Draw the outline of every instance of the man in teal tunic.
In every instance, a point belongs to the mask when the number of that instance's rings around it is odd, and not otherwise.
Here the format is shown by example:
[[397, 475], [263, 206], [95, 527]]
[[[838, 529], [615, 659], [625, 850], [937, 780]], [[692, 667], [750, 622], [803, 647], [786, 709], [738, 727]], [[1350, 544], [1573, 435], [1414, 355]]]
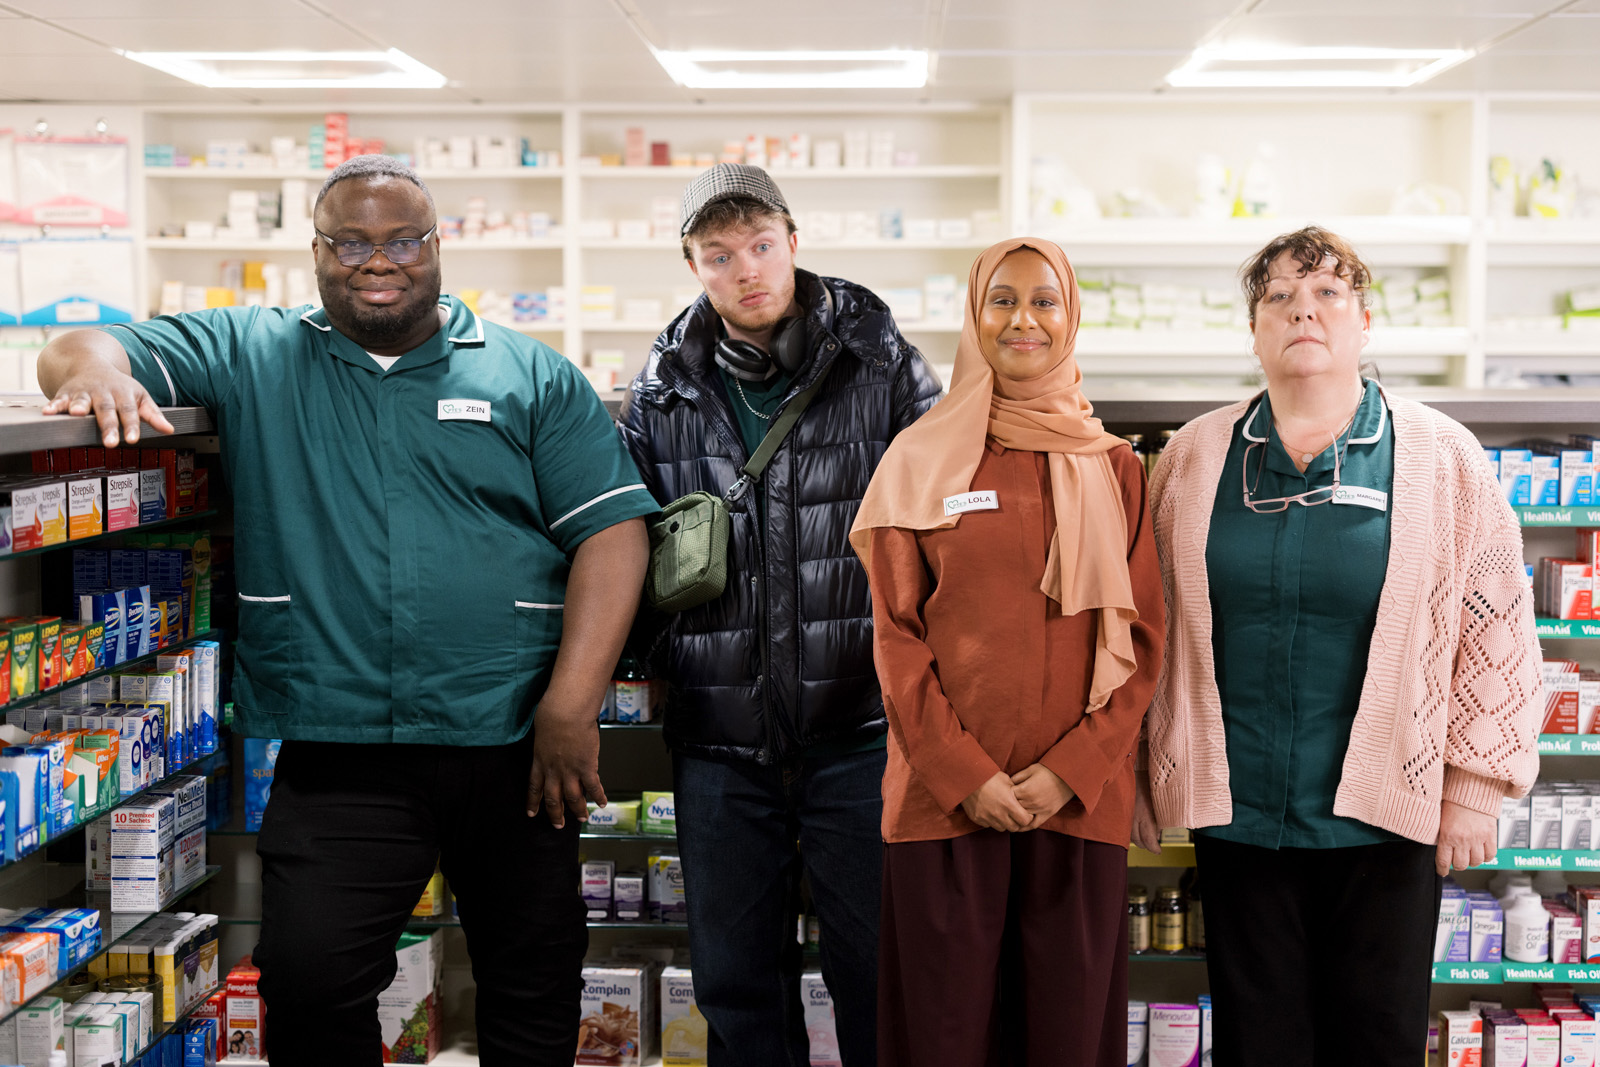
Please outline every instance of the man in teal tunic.
[[313, 251], [323, 308], [222, 308], [56, 338], [39, 357], [47, 411], [96, 415], [107, 446], [138, 441], [139, 419], [170, 433], [159, 405], [199, 405], [212, 412], [233, 497], [239, 603], [235, 712], [242, 733], [284, 739], [258, 845], [263, 865], [262, 929], [255, 957], [271, 1019], [273, 1064], [379, 1064], [382, 1050], [376, 1000], [396, 974], [395, 944], [437, 862], [455, 890], [477, 981], [478, 1043], [483, 1064], [569, 1064], [574, 1060], [587, 933], [578, 887], [578, 828], [588, 800], [605, 801], [598, 773], [598, 710], [637, 603], [648, 550], [642, 517], [657, 510], [596, 395], [573, 365], [545, 345], [481, 320], [461, 302], [441, 295], [440, 250], [432, 198], [415, 174], [388, 157], [362, 156], [333, 171], [317, 199]]

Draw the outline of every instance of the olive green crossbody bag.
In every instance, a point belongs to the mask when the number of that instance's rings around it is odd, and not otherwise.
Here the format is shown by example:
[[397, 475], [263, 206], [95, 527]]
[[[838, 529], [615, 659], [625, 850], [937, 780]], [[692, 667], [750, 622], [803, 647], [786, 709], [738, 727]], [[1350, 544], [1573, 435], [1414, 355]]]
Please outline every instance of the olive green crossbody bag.
[[730, 523], [728, 506], [738, 502], [758, 480], [784, 440], [820, 388], [827, 375], [826, 369], [784, 408], [742, 470], [740, 477], [722, 497], [703, 491], [688, 494], [665, 505], [659, 518], [649, 524], [650, 553], [645, 592], [650, 605], [662, 612], [678, 612], [710, 601], [721, 595], [726, 585]]

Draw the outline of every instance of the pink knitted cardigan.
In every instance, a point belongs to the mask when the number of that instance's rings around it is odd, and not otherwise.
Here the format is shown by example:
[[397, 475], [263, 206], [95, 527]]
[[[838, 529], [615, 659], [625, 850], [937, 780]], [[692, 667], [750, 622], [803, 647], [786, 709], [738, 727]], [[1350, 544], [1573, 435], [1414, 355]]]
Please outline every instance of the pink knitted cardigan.
[[[1426, 844], [1436, 840], [1444, 799], [1496, 816], [1502, 796], [1527, 794], [1538, 773], [1537, 736], [1542, 715], [1541, 662], [1519, 528], [1477, 440], [1460, 424], [1424, 406], [1387, 394], [1395, 435], [1390, 552], [1363, 686], [1333, 811]], [[1206, 549], [1213, 504], [1235, 424], [1254, 399], [1203, 415], [1183, 427], [1165, 447], [1151, 480], [1150, 499], [1169, 617], [1164, 669], [1147, 718], [1148, 766], [1156, 815], [1162, 826], [1202, 827], [1228, 824], [1232, 817], [1224, 729], [1213, 661], [1211, 596], [1206, 572]]]

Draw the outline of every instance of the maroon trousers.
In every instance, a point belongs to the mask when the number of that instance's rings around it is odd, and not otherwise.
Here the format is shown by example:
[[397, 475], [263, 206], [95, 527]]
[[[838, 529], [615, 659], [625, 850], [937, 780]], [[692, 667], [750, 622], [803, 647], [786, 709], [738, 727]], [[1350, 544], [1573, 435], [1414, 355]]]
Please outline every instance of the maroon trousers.
[[982, 830], [955, 839], [886, 844], [880, 936], [879, 1009], [879, 1067], [1022, 1067], [1125, 1067], [1127, 1044], [1127, 850], [1043, 830], [1012, 834]]

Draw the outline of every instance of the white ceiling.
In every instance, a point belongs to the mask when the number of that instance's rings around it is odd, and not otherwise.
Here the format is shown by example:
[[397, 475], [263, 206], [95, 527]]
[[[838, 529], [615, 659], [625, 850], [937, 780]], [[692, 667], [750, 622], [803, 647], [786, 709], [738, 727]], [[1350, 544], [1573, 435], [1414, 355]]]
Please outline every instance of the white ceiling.
[[[360, 102], [464, 103], [737, 100], [998, 101], [1016, 92], [1154, 92], [1197, 44], [1228, 42], [1480, 49], [1479, 56], [1424, 85], [1423, 90], [1600, 91], [1600, 0], [1035, 0], [509, 0], [192, 0], [0, 0], [0, 100], [115, 103]], [[289, 48], [399, 48], [445, 74], [451, 83], [439, 91], [309, 93], [206, 90], [126, 60], [112, 50], [245, 50]], [[652, 58], [648, 46], [660, 48], [929, 48], [935, 75], [925, 90], [840, 93], [690, 92], [674, 85]]]

